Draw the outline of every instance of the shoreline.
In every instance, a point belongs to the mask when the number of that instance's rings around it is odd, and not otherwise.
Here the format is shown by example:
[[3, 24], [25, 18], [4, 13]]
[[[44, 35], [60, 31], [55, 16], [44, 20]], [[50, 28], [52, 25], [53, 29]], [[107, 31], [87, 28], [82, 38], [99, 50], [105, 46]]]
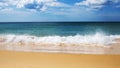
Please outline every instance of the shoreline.
[[24, 45], [20, 43], [14, 43], [16, 44], [10, 43], [12, 44], [8, 43], [10, 44], [5, 45], [7, 44], [0, 44], [0, 50], [3, 50], [16, 51], [31, 52], [41, 52], [56, 53], [64, 53], [79, 54], [120, 54], [120, 49], [119, 51], [120, 47], [120, 44], [119, 43], [113, 44], [109, 46], [100, 46], [93, 44], [81, 44], [79, 45], [75, 44], [77, 45], [73, 44], [68, 44], [70, 45], [66, 44], [62, 44], [58, 45], [52, 44], [47, 43], [49, 44], [43, 44], [41, 43], [37, 45], [31, 43], [27, 44], [24, 44]]
[[7, 50], [20, 51], [41, 52], [48, 52], [65, 53], [71, 53], [75, 54], [73, 53], [82, 54], [120, 54], [120, 35], [118, 36], [119, 35], [107, 36], [103, 34], [97, 33], [95, 35], [91, 35], [87, 36], [88, 35], [83, 36], [79, 35], [73, 36], [69, 36], [65, 37], [57, 36], [39, 37], [35, 36], [23, 35], [6, 35], [0, 36], [0, 50]]

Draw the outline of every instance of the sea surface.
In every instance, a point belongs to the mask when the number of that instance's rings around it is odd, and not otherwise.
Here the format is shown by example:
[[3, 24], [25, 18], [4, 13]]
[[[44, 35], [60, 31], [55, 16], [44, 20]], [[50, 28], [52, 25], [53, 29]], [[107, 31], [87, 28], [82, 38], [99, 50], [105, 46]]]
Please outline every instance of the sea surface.
[[43, 36], [74, 36], [79, 34], [80, 35], [93, 35], [97, 33], [108, 35], [119, 35], [120, 33], [120, 23], [110, 23], [106, 22], [108, 23], [102, 22], [97, 23], [93, 22], [94, 23], [85, 22], [81, 23], [83, 22], [9, 22], [7, 23], [0, 23], [0, 34], [9, 34], [22, 35], [26, 34], [25, 35]]
[[3, 49], [8, 50], [33, 51], [45, 51], [50, 52], [50, 51], [54, 52], [73, 53], [77, 53], [101, 54], [120, 54], [120, 23], [100, 22], [97, 23], [93, 22], [72, 22], [9, 22], [7, 23], [0, 23], [0, 48]]

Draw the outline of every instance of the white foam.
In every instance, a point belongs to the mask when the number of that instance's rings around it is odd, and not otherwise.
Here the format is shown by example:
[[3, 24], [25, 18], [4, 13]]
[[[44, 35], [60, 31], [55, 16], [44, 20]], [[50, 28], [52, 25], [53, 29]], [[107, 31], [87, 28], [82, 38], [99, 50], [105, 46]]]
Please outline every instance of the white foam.
[[[24, 51], [41, 52], [54, 52], [71, 53], [75, 53], [92, 54], [112, 54], [110, 53], [115, 54], [120, 54], [120, 48], [119, 44], [118, 47], [115, 47], [112, 49], [109, 48], [115, 46], [112, 44], [114, 43], [118, 43], [119, 41], [120, 44], [120, 35], [106, 35], [101, 33], [97, 33], [93, 35], [80, 35], [78, 34], [74, 36], [50, 36], [40, 37], [28, 35], [20, 35], [10, 34], [4, 35], [0, 35], [0, 47], [1, 47], [0, 49], [11, 50], [20, 51]], [[116, 42], [116, 38], [117, 40], [118, 42]], [[110, 46], [111, 44], [114, 46]]]
[[12, 42], [10, 43], [14, 42], [18, 42], [22, 41], [26, 43], [30, 42], [41, 43], [39, 42], [46, 43], [67, 43], [71, 44], [69, 43], [74, 44], [82, 44], [80, 43], [85, 44], [94, 44], [105, 45], [113, 43], [116, 38], [120, 38], [120, 35], [112, 35], [108, 36], [100, 33], [97, 33], [93, 35], [82, 35], [68, 36], [50, 36], [40, 37], [28, 35], [15, 35], [11, 34], [5, 35], [0, 35], [1, 36], [5, 38], [7, 40], [4, 42]]

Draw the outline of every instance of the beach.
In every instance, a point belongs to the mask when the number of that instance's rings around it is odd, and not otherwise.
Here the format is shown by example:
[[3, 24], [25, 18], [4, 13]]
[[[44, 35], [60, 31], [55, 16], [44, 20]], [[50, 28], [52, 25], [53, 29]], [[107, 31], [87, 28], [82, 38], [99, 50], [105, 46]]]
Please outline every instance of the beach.
[[36, 52], [23, 52], [11, 51], [1, 50], [0, 53], [0, 68], [120, 68], [120, 55], [98, 55], [82, 54], [70, 54], [56, 53], [52, 53]]
[[0, 68], [120, 68], [120, 24], [118, 23], [71, 23], [45, 23], [37, 23], [31, 22], [33, 23], [26, 23], [26, 21], [23, 25], [23, 23], [1, 23], [0, 26]]

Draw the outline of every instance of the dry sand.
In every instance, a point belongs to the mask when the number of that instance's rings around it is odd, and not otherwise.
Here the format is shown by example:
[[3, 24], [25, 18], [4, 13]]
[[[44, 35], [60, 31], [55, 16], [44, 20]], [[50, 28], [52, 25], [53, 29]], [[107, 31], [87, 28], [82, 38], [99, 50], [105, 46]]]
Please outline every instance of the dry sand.
[[0, 54], [0, 68], [120, 68], [120, 55], [95, 55], [83, 54], [85, 55], [81, 54], [70, 54], [50, 53], [33, 52], [24, 52], [8, 51], [2, 51], [1, 49]]

